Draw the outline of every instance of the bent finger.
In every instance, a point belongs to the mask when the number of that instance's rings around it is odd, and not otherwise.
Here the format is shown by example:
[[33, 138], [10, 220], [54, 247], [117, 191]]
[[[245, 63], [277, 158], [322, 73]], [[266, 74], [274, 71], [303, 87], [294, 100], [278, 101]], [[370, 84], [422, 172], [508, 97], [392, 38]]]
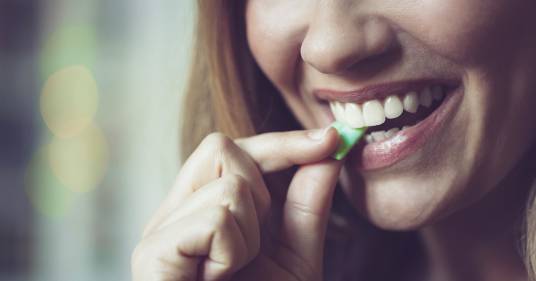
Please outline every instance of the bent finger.
[[246, 246], [239, 228], [233, 217], [226, 208], [221, 208], [206, 209], [176, 222], [145, 238], [138, 246], [134, 252], [132, 259], [132, 264], [134, 280], [221, 280], [226, 278], [248, 263]]
[[249, 138], [239, 139], [235, 141], [240, 147], [250, 155], [257, 164], [262, 173], [268, 173], [283, 170], [292, 166], [312, 163], [317, 162], [329, 157], [336, 149], [339, 141], [338, 132], [333, 127], [328, 127], [324, 129], [268, 133], [255, 136]]
[[188, 197], [195, 193], [198, 189], [223, 176], [229, 174], [240, 176], [247, 182], [252, 189], [253, 199], [259, 216], [263, 218], [269, 208], [271, 199], [261, 174], [253, 160], [229, 138], [221, 134], [216, 133], [209, 135], [187, 160], [181, 170], [172, 188], [164, 201], [145, 228], [144, 234], [153, 230], [155, 226], [161, 224], [162, 220], [169, 215], [172, 211], [185, 202]]
[[238, 175], [226, 175], [221, 178], [212, 182], [201, 188], [175, 210], [150, 232], [145, 235], [147, 235], [165, 228], [177, 221], [201, 210], [221, 207], [225, 207], [231, 212], [244, 236], [247, 248], [248, 260], [252, 259], [258, 254], [260, 247], [260, 217], [257, 213], [251, 192], [251, 189], [246, 181]]

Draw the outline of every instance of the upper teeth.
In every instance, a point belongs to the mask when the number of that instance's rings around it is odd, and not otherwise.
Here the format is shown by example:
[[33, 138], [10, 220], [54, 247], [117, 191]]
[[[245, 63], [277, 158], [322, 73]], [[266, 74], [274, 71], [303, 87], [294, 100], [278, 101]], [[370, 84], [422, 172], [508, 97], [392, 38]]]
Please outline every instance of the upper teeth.
[[404, 110], [413, 113], [417, 112], [419, 105], [430, 107], [432, 103], [433, 99], [441, 100], [444, 94], [443, 89], [439, 86], [425, 87], [418, 95], [417, 92], [409, 92], [402, 96], [392, 95], [382, 100], [370, 100], [362, 104], [334, 102], [330, 102], [330, 106], [336, 120], [343, 122], [354, 128], [369, 127], [383, 124], [388, 119], [393, 119], [398, 117], [402, 114]]

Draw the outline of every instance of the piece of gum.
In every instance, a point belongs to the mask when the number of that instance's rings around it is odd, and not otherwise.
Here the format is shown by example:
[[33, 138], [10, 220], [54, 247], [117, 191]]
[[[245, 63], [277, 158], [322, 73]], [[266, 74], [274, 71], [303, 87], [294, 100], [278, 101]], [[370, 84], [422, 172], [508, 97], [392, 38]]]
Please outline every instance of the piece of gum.
[[331, 157], [337, 160], [341, 160], [345, 157], [355, 144], [357, 144], [364, 134], [366, 130], [366, 127], [362, 128], [353, 128], [339, 121], [336, 121], [330, 125], [336, 129], [340, 137], [340, 141], [338, 147], [336, 151]]

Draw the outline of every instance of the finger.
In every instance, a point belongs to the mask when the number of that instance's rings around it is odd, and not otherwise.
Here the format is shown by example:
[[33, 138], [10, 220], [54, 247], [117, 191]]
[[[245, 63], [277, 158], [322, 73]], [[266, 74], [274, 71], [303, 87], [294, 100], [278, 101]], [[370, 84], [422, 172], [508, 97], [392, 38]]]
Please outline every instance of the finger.
[[259, 167], [262, 173], [269, 173], [285, 169], [292, 166], [317, 162], [330, 156], [336, 150], [339, 140], [339, 136], [334, 128], [328, 127], [328, 128], [316, 130], [269, 133], [258, 135], [253, 137], [236, 140], [237, 144], [252, 157]]
[[[321, 268], [322, 262], [325, 234], [331, 207], [332, 200], [334, 192], [339, 176], [342, 165], [342, 161], [326, 160], [318, 163], [302, 166], [296, 173], [290, 185], [284, 205], [282, 221], [280, 242], [284, 244], [285, 248], [296, 254], [313, 269]], [[282, 259], [290, 255], [281, 255]]]
[[239, 228], [229, 210], [223, 207], [206, 209], [182, 219], [149, 236], [140, 243], [134, 252], [132, 259], [132, 264], [134, 280], [223, 280], [247, 264], [246, 246]]
[[158, 224], [185, 198], [202, 186], [226, 173], [232, 173], [242, 176], [254, 187], [253, 195], [258, 214], [263, 218], [266, 213], [262, 210], [267, 210], [270, 205], [270, 196], [259, 169], [266, 173], [287, 168], [293, 165], [314, 162], [324, 159], [333, 153], [337, 147], [339, 138], [335, 129], [328, 127], [327, 129], [273, 133], [269, 133], [245, 139], [234, 141], [217, 132], [207, 136], [185, 163], [181, 170], [174, 186], [161, 206], [145, 229], [144, 234], [151, 230]]
[[270, 205], [270, 196], [258, 167], [252, 159], [230, 139], [221, 134], [214, 133], [207, 137], [203, 141], [185, 163], [180, 171], [173, 188], [172, 188], [167, 197], [145, 228], [144, 235], [149, 232], [166, 217], [189, 196], [201, 187], [227, 174], [237, 175], [245, 179], [252, 189], [252, 193], [257, 212], [260, 217], [264, 217]]
[[[258, 254], [260, 247], [260, 229], [259, 222], [260, 218], [257, 215], [250, 188], [245, 180], [239, 176], [235, 175], [226, 175], [221, 178], [212, 182], [201, 188], [166, 218], [151, 232], [156, 232], [169, 226], [179, 220], [201, 210], [220, 207], [226, 207], [231, 212], [244, 236], [247, 249], [248, 261], [252, 260]], [[150, 231], [147, 235], [151, 235]]]

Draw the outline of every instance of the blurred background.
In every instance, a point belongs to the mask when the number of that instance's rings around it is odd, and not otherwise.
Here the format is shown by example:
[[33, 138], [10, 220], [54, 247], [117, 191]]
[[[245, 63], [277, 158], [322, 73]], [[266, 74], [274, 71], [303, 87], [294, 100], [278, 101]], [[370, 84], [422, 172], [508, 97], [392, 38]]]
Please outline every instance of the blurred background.
[[140, 237], [142, 228], [167, 192], [179, 167], [178, 134], [180, 102], [188, 67], [195, 10], [193, 0], [0, 0], [0, 280], [78, 281], [89, 280], [130, 280], [130, 255]]

